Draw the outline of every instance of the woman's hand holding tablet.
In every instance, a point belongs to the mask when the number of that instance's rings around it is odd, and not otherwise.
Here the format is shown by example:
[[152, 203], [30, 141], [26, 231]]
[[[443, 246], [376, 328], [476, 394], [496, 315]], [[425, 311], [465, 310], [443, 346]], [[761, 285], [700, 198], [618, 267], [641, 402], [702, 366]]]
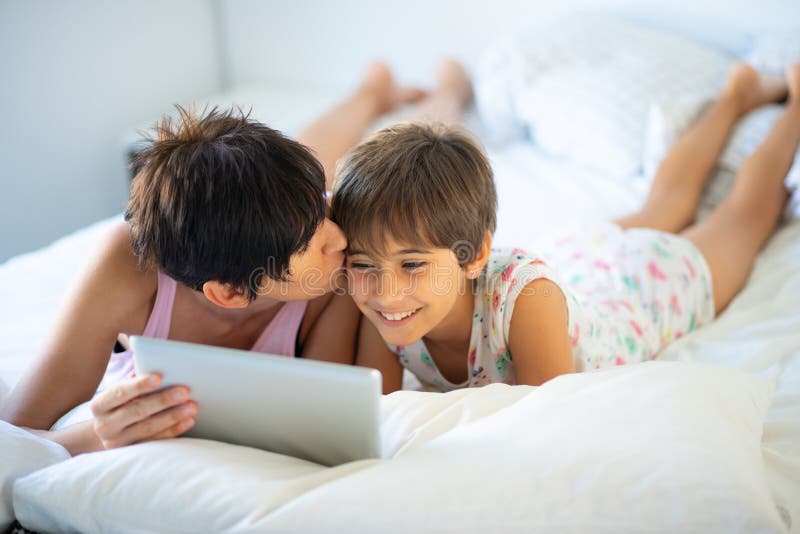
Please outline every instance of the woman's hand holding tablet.
[[197, 411], [197, 403], [189, 399], [189, 388], [182, 386], [173, 386], [161, 390], [162, 378], [159, 373], [149, 373], [126, 380], [98, 394], [91, 403], [91, 408], [94, 415], [94, 430], [104, 448], [108, 449], [150, 440], [174, 438], [191, 428], [194, 424]]

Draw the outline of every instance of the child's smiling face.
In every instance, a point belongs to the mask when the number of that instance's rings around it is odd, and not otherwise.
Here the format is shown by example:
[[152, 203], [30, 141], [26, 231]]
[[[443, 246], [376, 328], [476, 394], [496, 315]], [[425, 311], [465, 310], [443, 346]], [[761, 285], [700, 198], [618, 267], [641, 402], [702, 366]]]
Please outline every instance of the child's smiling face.
[[460, 266], [455, 254], [450, 249], [400, 243], [387, 238], [384, 255], [376, 257], [363, 250], [350, 250], [346, 258], [351, 295], [363, 314], [372, 322], [386, 342], [395, 345], [408, 345], [417, 341], [426, 335], [444, 320], [453, 308], [459, 296], [470, 288], [465, 269]]

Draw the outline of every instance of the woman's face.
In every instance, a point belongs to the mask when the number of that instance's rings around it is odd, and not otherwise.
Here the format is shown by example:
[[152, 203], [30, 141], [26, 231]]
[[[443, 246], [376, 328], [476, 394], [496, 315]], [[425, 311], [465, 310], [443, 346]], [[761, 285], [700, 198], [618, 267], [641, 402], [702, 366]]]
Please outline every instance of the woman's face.
[[288, 281], [277, 281], [263, 276], [258, 295], [281, 301], [308, 300], [322, 296], [339, 286], [344, 279], [344, 263], [347, 241], [340, 227], [326, 217], [313, 235], [305, 251], [293, 255], [290, 259]]

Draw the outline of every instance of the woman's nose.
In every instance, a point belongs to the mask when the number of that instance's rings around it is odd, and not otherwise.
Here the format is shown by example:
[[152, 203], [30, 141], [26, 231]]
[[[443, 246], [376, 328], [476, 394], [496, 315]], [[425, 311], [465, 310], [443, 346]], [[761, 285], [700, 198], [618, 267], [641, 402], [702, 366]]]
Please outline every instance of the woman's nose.
[[343, 252], [347, 247], [347, 240], [341, 228], [337, 224], [330, 220], [326, 220], [326, 224], [328, 225], [328, 236], [325, 248], [325, 252], [331, 254], [338, 254]]

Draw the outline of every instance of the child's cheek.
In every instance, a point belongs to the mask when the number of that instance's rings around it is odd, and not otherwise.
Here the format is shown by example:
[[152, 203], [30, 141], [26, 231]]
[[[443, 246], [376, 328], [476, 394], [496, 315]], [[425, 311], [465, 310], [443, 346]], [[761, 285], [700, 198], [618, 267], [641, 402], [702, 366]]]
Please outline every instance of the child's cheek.
[[363, 274], [356, 271], [351, 271], [349, 278], [349, 287], [351, 296], [359, 306], [365, 305], [370, 296], [371, 287], [370, 289], [369, 280]]

